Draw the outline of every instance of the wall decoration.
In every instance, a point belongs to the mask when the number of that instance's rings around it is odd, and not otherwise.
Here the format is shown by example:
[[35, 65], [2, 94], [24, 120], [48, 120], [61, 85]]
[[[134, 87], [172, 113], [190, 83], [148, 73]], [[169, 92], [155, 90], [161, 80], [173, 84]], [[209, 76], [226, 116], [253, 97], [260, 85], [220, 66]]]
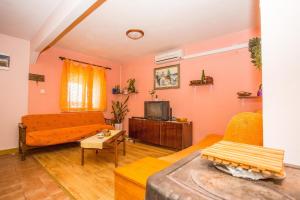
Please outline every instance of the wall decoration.
[[178, 64], [176, 65], [174, 65], [157, 68], [154, 69], [154, 89], [162, 89], [179, 88], [180, 86], [180, 65]]
[[128, 89], [127, 87], [129, 93], [137, 93], [137, 91], [135, 85], [136, 80], [133, 78], [129, 78], [131, 79], [127, 80], [128, 85]]
[[0, 69], [9, 70], [10, 64], [10, 56], [3, 54], [0, 53]]
[[29, 73], [29, 80], [36, 81], [36, 83], [41, 82], [45, 82], [45, 76], [43, 75], [37, 74]]

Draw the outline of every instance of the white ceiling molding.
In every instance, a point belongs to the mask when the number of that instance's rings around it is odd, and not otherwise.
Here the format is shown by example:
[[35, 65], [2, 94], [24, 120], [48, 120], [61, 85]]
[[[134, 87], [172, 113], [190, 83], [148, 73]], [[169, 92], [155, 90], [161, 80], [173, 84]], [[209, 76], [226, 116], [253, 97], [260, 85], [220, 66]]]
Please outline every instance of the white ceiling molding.
[[238, 44], [222, 48], [211, 50], [203, 52], [187, 55], [182, 57], [182, 59], [191, 59], [214, 54], [223, 53], [230, 51], [246, 48], [248, 48], [248, 43], [240, 43], [242, 44]]
[[90, 8], [96, 3], [100, 3], [100, 4], [104, 1], [96, 0], [63, 0], [45, 22], [39, 31], [35, 35], [30, 42], [31, 50], [31, 56], [30, 60], [32, 65], [36, 61], [37, 55], [46, 48], [61, 34], [79, 18]]

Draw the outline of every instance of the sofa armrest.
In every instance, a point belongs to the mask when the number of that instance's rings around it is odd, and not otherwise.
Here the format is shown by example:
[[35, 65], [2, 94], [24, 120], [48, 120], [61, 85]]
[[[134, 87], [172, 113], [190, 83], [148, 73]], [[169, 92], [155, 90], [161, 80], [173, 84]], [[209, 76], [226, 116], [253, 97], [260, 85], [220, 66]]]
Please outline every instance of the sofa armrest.
[[105, 118], [104, 117], [105, 123], [105, 124], [112, 125], [113, 125], [113, 119]]
[[19, 128], [26, 129], [28, 127], [22, 123], [19, 123], [18, 126]]

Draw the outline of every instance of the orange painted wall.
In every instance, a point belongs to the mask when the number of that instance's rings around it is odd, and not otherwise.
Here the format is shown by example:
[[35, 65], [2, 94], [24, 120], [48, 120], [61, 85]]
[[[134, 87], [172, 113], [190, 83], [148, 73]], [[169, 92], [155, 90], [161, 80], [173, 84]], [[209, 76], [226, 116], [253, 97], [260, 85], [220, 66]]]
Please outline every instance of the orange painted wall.
[[[162, 100], [169, 100], [175, 117], [186, 117], [193, 122], [193, 141], [197, 142], [206, 135], [210, 133], [214, 133], [223, 134], [227, 124], [231, 117], [238, 112], [247, 111], [255, 111], [261, 108], [261, 100], [238, 100], [236, 92], [241, 90], [250, 91], [256, 95], [258, 87], [261, 82], [261, 72], [254, 67], [250, 61], [250, 56], [247, 48], [234, 51], [187, 60], [180, 61], [180, 89], [157, 90], [158, 97]], [[129, 78], [135, 78], [137, 87], [139, 93], [130, 97], [129, 106], [130, 111], [129, 116], [143, 116], [143, 104], [145, 100], [152, 100], [148, 93], [153, 87], [153, 68], [158, 67], [165, 66], [169, 64], [158, 66], [154, 64], [154, 55], [149, 55], [128, 63], [122, 67], [122, 85], [124, 86]], [[248, 39], [259, 34], [257, 30], [246, 30], [202, 42], [196, 43], [182, 47], [187, 55], [203, 51], [225, 47], [235, 44], [248, 42]], [[190, 80], [200, 79], [202, 69], [205, 69], [206, 75], [213, 76], [215, 83], [213, 86], [206, 86], [192, 87], [188, 85]], [[124, 126], [127, 127], [127, 119]]]
[[[58, 48], [51, 48], [41, 54], [38, 59], [36, 64], [30, 66], [30, 73], [42, 74], [45, 75], [45, 82], [40, 82], [37, 84], [33, 81], [29, 81], [29, 102], [28, 109], [30, 114], [41, 113], [60, 113], [59, 103], [60, 85], [62, 66], [62, 61], [57, 57], [62, 56], [69, 58], [75, 59], [100, 65], [104, 66], [108, 66], [112, 68], [112, 70], [106, 70], [107, 85], [108, 112], [104, 113], [108, 116], [110, 116], [111, 99], [112, 100], [116, 98], [111, 93], [112, 87], [120, 82], [120, 65], [111, 61], [105, 59], [101, 59], [89, 56], [76, 52], [64, 49]], [[45, 89], [45, 94], [41, 93], [41, 89]]]

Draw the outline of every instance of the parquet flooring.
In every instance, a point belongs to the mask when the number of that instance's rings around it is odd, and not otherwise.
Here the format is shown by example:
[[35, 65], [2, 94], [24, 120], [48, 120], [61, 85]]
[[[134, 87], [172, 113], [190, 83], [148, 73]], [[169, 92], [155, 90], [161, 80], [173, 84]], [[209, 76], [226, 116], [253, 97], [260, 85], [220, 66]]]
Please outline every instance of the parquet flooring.
[[[72, 145], [53, 147], [34, 154], [34, 156], [56, 181], [66, 189], [75, 199], [86, 200], [114, 200], [114, 176], [113, 172], [114, 168], [114, 155], [112, 149], [103, 149], [97, 155], [94, 150], [86, 150], [85, 155], [85, 162], [84, 166], [80, 166], [80, 149], [78, 144], [72, 144]], [[170, 150], [138, 143], [127, 142], [127, 152], [126, 156], [122, 156], [122, 144], [119, 148], [119, 166], [122, 166], [144, 157], [148, 156], [155, 157], [159, 157], [168, 155], [174, 152]]]
[[40, 164], [30, 156], [24, 161], [20, 161], [19, 157], [16, 155], [2, 155], [0, 158], [0, 200], [63, 200], [67, 200], [71, 199], [69, 195], [65, 193], [63, 189], [57, 184]]

